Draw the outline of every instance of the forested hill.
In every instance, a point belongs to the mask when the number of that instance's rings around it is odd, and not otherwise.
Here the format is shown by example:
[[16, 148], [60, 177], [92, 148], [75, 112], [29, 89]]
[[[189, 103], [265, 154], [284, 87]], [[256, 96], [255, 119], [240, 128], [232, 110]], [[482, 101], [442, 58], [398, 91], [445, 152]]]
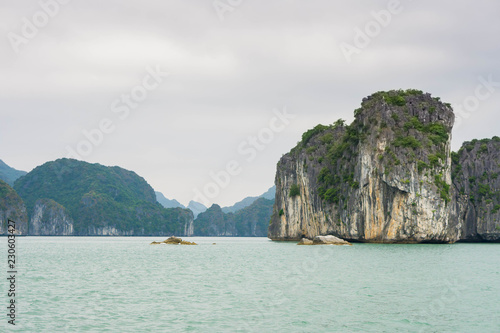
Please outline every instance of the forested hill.
[[61, 159], [46, 163], [36, 168], [15, 182], [14, 188], [25, 202], [29, 216], [33, 216], [35, 211], [42, 215], [44, 207], [38, 207], [36, 202], [40, 199], [50, 199], [63, 206], [74, 223], [74, 235], [142, 235], [183, 234], [187, 224], [192, 223], [193, 216], [191, 212], [182, 208], [165, 209], [157, 202], [154, 190], [145, 180], [134, 172], [118, 167], [108, 167], [98, 164], [92, 164], [71, 159]]

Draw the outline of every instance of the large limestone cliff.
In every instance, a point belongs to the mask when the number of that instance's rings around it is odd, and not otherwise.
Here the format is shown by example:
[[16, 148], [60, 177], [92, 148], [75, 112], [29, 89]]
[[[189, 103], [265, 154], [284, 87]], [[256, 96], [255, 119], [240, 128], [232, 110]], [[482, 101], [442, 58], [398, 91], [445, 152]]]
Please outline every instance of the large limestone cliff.
[[455, 242], [460, 236], [461, 226], [450, 221], [451, 190], [451, 164], [450, 151], [451, 131], [454, 121], [454, 115], [450, 106], [427, 94], [414, 90], [380, 92], [364, 99], [361, 107], [355, 111], [355, 120], [347, 127], [341, 119], [331, 126], [319, 125], [303, 135], [302, 141], [279, 161], [275, 182], [277, 189], [274, 209], [267, 236], [274, 240], [298, 240], [304, 237], [312, 238], [318, 235], [332, 234], [345, 239], [372, 242], [394, 243], [439, 242]]
[[26, 235], [28, 228], [28, 215], [23, 201], [17, 194], [14, 189], [9, 186], [6, 182], [0, 180], [0, 235], [4, 235], [8, 234], [8, 221], [9, 219], [16, 222], [15, 227], [15, 235]]
[[468, 241], [489, 241], [500, 242], [500, 137], [496, 137], [492, 139], [474, 140], [470, 142], [465, 142], [457, 153], [452, 154], [453, 163], [452, 167], [453, 189], [455, 194], [454, 199], [453, 213], [462, 226], [461, 239]]
[[65, 208], [56, 202], [50, 199], [40, 199], [36, 201], [30, 221], [30, 226], [29, 235], [37, 235], [48, 236], [55, 235], [66, 236], [73, 235], [73, 221], [69, 216]]

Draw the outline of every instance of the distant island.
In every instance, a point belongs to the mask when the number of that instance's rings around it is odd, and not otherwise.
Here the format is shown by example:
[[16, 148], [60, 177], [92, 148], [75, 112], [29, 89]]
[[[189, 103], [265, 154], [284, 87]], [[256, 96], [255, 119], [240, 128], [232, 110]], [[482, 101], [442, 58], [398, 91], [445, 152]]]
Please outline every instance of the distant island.
[[329, 126], [319, 125], [303, 134], [302, 141], [278, 162], [276, 178], [276, 197], [268, 237], [274, 240], [296, 240], [329, 234], [351, 241], [386, 243], [452, 243], [457, 241], [500, 242], [500, 137], [465, 142], [458, 152], [451, 152], [451, 132], [455, 118], [451, 106], [428, 94], [418, 90], [377, 92], [364, 99], [360, 108], [354, 111], [355, 119], [349, 126], [342, 119]]

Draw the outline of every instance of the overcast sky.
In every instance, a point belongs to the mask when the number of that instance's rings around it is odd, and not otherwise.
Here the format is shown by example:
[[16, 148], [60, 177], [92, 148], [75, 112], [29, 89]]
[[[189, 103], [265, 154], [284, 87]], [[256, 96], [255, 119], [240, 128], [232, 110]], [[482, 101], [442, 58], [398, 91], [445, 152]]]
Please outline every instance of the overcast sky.
[[[208, 1], [182, 0], [101, 1], [89, 0], [2, 1], [0, 13], [0, 141], [0, 158], [12, 167], [27, 171], [48, 161], [68, 156], [71, 148], [85, 161], [130, 169], [143, 176], [154, 189], [185, 204], [195, 197], [195, 188], [204, 194], [208, 202], [227, 206], [249, 195], [259, 195], [273, 185], [277, 160], [298, 142], [303, 132], [319, 123], [330, 124], [340, 117], [350, 122], [363, 97], [380, 90], [416, 88], [440, 97], [462, 111], [453, 134], [453, 150], [458, 149], [464, 140], [500, 135], [500, 35], [500, 3], [494, 0], [466, 1], [395, 1], [233, 0]], [[225, 177], [221, 177], [221, 185], [213, 186], [210, 172], [219, 173], [228, 167], [232, 173], [227, 186]], [[91, 134], [92, 142], [85, 137], [84, 130]]]

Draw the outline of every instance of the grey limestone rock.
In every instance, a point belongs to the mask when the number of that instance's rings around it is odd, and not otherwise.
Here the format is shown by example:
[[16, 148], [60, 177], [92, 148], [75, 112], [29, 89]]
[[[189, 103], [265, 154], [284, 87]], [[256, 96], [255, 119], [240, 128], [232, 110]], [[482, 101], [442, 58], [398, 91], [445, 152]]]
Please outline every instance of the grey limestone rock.
[[320, 235], [334, 234], [344, 239], [385, 243], [454, 242], [459, 239], [461, 227], [457, 220], [451, 219], [452, 192], [451, 188], [451, 131], [454, 121], [454, 116], [451, 106], [418, 90], [379, 92], [364, 99], [361, 107], [355, 111], [355, 120], [348, 126], [341, 120], [329, 126], [319, 125], [304, 134], [300, 143], [279, 161], [275, 180], [276, 196], [268, 237], [274, 240], [299, 240], [305, 237], [310, 239]]

